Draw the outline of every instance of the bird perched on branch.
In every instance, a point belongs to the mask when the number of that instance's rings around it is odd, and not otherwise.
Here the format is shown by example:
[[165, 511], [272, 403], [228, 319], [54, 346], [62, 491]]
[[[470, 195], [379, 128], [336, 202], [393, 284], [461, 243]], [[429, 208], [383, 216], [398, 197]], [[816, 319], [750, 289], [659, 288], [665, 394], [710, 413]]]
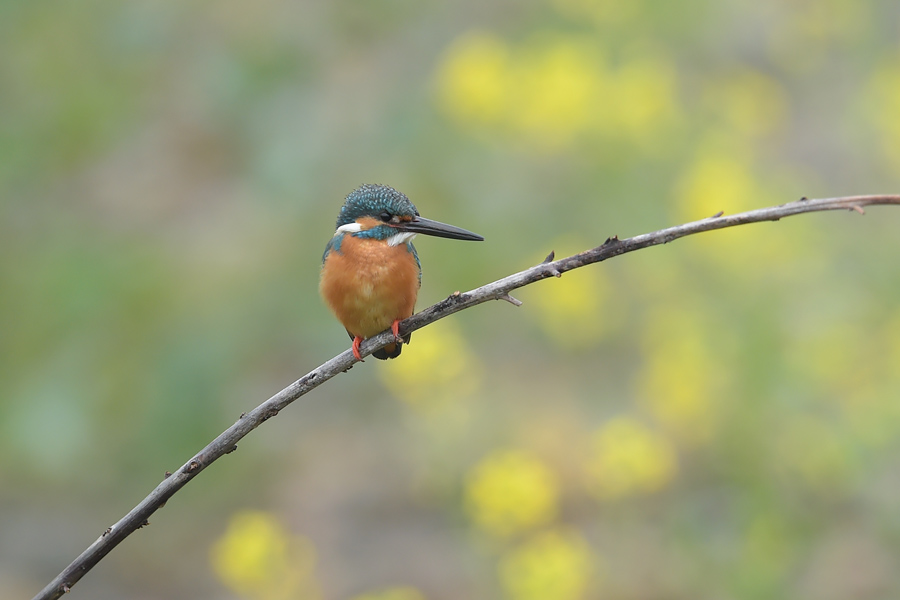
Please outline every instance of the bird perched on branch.
[[399, 322], [412, 315], [421, 281], [421, 266], [412, 239], [418, 234], [462, 240], [482, 241], [483, 237], [464, 229], [420, 217], [416, 208], [404, 194], [388, 186], [367, 184], [349, 193], [339, 213], [333, 238], [328, 243], [324, 252], [320, 283], [320, 292], [325, 302], [345, 328], [352, 339], [352, 351], [357, 360], [362, 360], [359, 349], [362, 340], [391, 328], [396, 341], [372, 353], [376, 358], [384, 360], [400, 356], [402, 343], [409, 343], [411, 334], [401, 337], [399, 333]]

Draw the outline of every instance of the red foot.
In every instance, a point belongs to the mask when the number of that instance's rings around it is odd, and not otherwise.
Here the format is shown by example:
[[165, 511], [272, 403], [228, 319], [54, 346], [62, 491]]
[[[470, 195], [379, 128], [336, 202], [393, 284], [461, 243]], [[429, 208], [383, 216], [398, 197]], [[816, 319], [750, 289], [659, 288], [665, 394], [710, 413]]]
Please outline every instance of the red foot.
[[394, 320], [391, 326], [391, 329], [394, 337], [397, 342], [402, 342], [402, 339], [399, 334], [399, 326], [400, 320]]
[[356, 359], [362, 362], [363, 360], [360, 353], [360, 343], [362, 342], [363, 338], [359, 336], [355, 336], [352, 343], [352, 352]]

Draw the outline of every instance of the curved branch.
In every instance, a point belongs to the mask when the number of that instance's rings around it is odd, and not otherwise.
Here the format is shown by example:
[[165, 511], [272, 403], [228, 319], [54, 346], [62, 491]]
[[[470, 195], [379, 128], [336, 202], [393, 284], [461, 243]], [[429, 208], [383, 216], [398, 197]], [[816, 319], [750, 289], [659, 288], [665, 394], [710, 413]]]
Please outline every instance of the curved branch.
[[[863, 206], [872, 205], [900, 205], [900, 195], [872, 195], [809, 200], [805, 198], [786, 204], [727, 216], [719, 215], [622, 240], [615, 237], [609, 238], [602, 245], [569, 257], [553, 261], [553, 253], [543, 263], [464, 293], [458, 292], [403, 321], [399, 327], [402, 336], [452, 314], [490, 300], [505, 300], [518, 303], [509, 293], [534, 282], [636, 250], [669, 242], [688, 235], [757, 222], [772, 221], [799, 214], [833, 210], [849, 210], [864, 214]], [[237, 442], [257, 427], [296, 400], [340, 373], [350, 369], [357, 361], [349, 349], [307, 374], [241, 417], [232, 425], [175, 472], [159, 483], [157, 487], [125, 516], [107, 530], [36, 596], [34, 600], [56, 599], [63, 595], [109, 552], [134, 531], [147, 524], [149, 517], [179, 490], [213, 462], [236, 449]], [[393, 341], [393, 334], [389, 330], [364, 341], [359, 350], [364, 357]]]

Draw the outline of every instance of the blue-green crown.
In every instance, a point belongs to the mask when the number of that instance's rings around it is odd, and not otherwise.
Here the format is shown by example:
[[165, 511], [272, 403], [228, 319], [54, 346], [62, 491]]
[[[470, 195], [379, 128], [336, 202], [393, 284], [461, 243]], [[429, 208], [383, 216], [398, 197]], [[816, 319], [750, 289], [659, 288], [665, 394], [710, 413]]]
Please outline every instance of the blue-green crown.
[[365, 184], [352, 192], [348, 195], [340, 211], [337, 221], [336, 228], [354, 222], [362, 216], [373, 216], [378, 218], [385, 211], [391, 215], [402, 216], [419, 216], [416, 208], [406, 195], [386, 185], [372, 184]]

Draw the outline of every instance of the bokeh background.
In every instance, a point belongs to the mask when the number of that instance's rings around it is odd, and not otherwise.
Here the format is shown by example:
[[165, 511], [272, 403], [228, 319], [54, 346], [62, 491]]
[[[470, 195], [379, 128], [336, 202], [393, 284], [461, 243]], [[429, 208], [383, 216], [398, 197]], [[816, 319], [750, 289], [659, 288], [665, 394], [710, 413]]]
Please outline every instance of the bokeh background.
[[[425, 216], [477, 231], [486, 242], [416, 241], [425, 269], [419, 307], [558, 255], [694, 219], [812, 197], [900, 191], [900, 3], [871, 0], [683, 0], [367, 1], [5, 0], [0, 12], [0, 598], [30, 597], [157, 484], [245, 411], [348, 346], [349, 340], [316, 295], [320, 258], [344, 195], [363, 182], [389, 183], [408, 194]], [[72, 590], [77, 598], [307, 600], [892, 598], [900, 588], [900, 210], [874, 207], [866, 214], [818, 214], [697, 236], [609, 261], [519, 291], [522, 308], [501, 302], [476, 307], [416, 333], [399, 361], [368, 361], [315, 391], [263, 426], [181, 492]]]

